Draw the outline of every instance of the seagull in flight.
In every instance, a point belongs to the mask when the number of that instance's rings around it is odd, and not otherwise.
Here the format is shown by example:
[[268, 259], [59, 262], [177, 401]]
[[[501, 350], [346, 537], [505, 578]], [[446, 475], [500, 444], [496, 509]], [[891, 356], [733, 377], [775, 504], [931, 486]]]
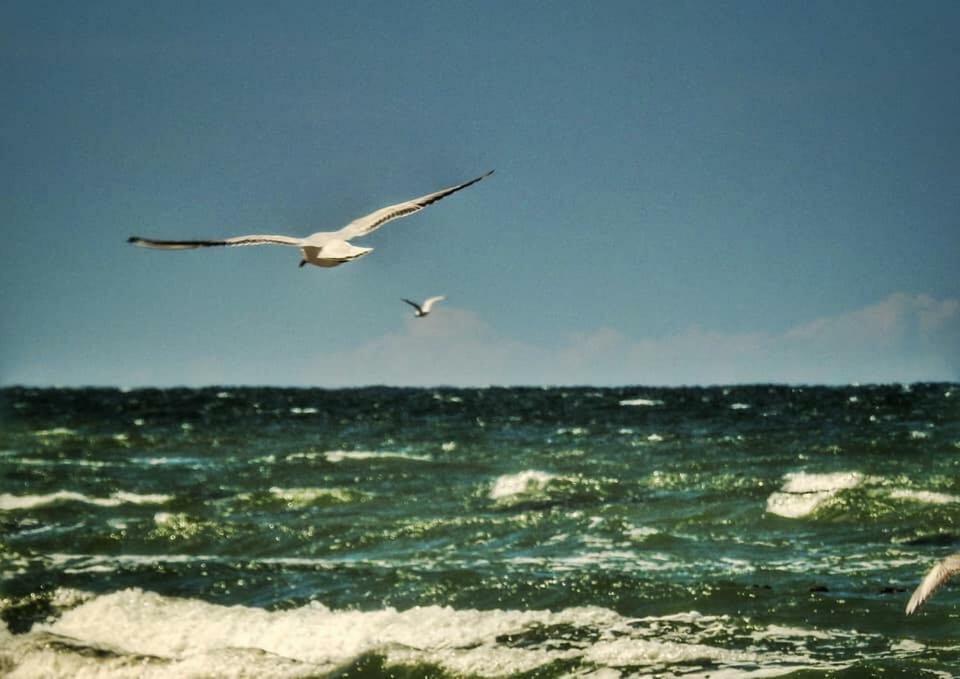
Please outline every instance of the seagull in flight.
[[960, 572], [960, 552], [947, 557], [932, 568], [914, 592], [909, 601], [906, 608], [906, 614], [910, 615], [920, 608], [932, 595], [942, 585], [953, 576]]
[[[351, 222], [337, 231], [314, 233], [304, 238], [299, 238], [281, 235], [249, 235], [232, 237], [221, 240], [158, 240], [131, 236], [127, 242], [142, 247], [170, 250], [192, 249], [204, 247], [227, 247], [271, 244], [293, 246], [300, 249], [302, 256], [299, 267], [309, 264], [321, 267], [333, 267], [369, 254], [374, 248], [354, 246], [349, 240], [368, 235], [390, 221], [412, 214], [454, 193], [470, 186], [493, 174], [493, 170], [477, 178], [404, 202], [382, 208]], [[428, 310], [428, 301], [423, 307]]]
[[419, 318], [427, 316], [430, 312], [434, 304], [445, 299], [445, 296], [435, 296], [427, 299], [421, 304], [418, 304], [408, 299], [402, 298], [403, 301], [415, 308], [415, 317]]

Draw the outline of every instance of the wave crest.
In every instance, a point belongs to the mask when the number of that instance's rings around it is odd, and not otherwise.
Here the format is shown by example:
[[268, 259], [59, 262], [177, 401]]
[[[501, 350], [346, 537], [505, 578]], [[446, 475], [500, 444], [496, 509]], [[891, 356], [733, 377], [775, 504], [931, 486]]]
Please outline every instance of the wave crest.
[[92, 497], [75, 491], [60, 490], [53, 493], [38, 495], [25, 495], [21, 496], [4, 493], [0, 495], [0, 511], [10, 511], [27, 509], [67, 502], [77, 502], [104, 507], [114, 507], [124, 504], [163, 504], [172, 500], [174, 496], [161, 494], [140, 494], [122, 491], [118, 491], [105, 498]]

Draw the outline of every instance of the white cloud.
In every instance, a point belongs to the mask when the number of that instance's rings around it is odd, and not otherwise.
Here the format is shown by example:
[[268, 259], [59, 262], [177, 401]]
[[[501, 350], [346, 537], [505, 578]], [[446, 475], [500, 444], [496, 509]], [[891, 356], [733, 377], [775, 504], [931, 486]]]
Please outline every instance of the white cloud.
[[312, 357], [306, 372], [325, 385], [390, 384], [394, 385], [641, 384], [667, 385], [760, 382], [822, 383], [936, 381], [960, 378], [960, 301], [951, 299], [939, 301], [926, 296], [897, 293], [875, 304], [845, 314], [816, 319], [779, 334], [753, 333], [726, 334], [693, 327], [672, 337], [632, 339], [609, 327], [570, 336], [558, 347], [543, 347], [505, 337], [473, 312], [447, 306], [425, 319], [408, 319], [403, 329], [368, 342], [353, 350]]

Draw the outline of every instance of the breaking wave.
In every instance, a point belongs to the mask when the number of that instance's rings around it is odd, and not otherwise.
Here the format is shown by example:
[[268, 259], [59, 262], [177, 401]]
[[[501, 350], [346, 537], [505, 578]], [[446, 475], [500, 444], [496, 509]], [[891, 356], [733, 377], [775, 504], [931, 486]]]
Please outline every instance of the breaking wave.
[[[476, 676], [501, 676], [538, 671], [595, 671], [602, 668], [653, 674], [686, 665], [711, 666], [710, 676], [774, 676], [804, 669], [839, 669], [844, 666], [818, 657], [816, 646], [833, 638], [831, 631], [755, 625], [726, 616], [703, 615], [693, 612], [630, 619], [606, 608], [590, 606], [556, 610], [461, 610], [446, 606], [415, 607], [405, 610], [333, 610], [316, 601], [296, 609], [273, 611], [242, 606], [221, 606], [194, 599], [172, 598], [135, 588], [102, 595], [59, 596], [67, 608], [56, 619], [34, 625], [29, 634], [13, 635], [0, 631], [0, 660], [18, 676], [76, 677], [108, 674], [121, 677], [236, 676], [300, 677], [347, 671], [375, 659], [385, 667], [398, 666]], [[773, 640], [785, 649], [775, 655], [757, 650], [727, 649], [729, 636]]]

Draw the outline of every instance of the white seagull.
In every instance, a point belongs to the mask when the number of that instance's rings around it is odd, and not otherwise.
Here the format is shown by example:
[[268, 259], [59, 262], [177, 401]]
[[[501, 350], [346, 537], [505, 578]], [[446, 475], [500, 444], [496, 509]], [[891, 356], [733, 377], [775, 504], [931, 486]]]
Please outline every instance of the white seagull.
[[349, 240], [368, 235], [390, 221], [415, 213], [427, 206], [476, 183], [493, 173], [493, 170], [472, 180], [411, 200], [382, 208], [363, 217], [356, 219], [337, 231], [314, 233], [304, 238], [298, 238], [281, 235], [249, 235], [233, 237], [222, 240], [157, 240], [131, 236], [127, 242], [144, 247], [171, 250], [191, 249], [205, 247], [275, 244], [299, 247], [302, 254], [300, 265], [310, 264], [322, 267], [333, 267], [369, 254], [374, 248], [354, 246]]
[[912, 595], [906, 607], [906, 614], [910, 615], [920, 608], [932, 595], [935, 591], [954, 575], [960, 572], [960, 552], [947, 557], [932, 568]]
[[402, 298], [403, 301], [415, 308], [415, 317], [420, 318], [429, 314], [434, 304], [445, 299], [445, 296], [436, 296], [426, 299], [422, 304], [418, 304], [408, 299]]

